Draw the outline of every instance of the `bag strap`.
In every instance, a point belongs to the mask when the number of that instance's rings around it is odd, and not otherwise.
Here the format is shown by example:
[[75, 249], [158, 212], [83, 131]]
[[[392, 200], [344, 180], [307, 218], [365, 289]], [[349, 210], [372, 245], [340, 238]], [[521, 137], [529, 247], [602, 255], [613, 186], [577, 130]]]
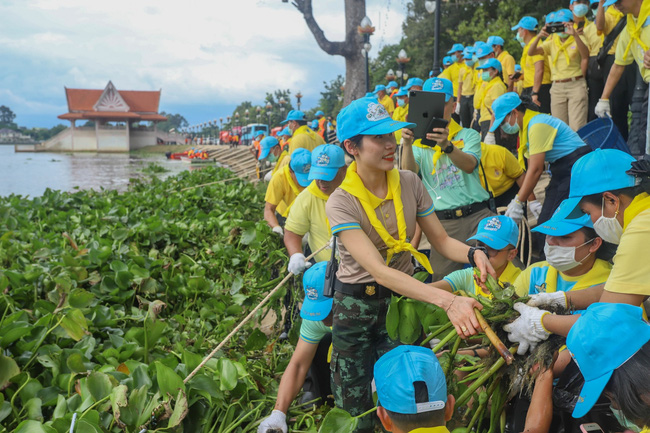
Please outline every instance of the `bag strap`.
[[603, 44], [597, 56], [597, 59], [599, 62], [605, 58], [612, 47], [616, 39], [627, 25], [627, 21], [626, 17], [622, 17], [616, 25], [608, 35], [603, 39]]
[[493, 192], [490, 189], [485, 172], [485, 170], [482, 164], [482, 162], [483, 161], [479, 160], [479, 164], [484, 178], [485, 188], [488, 193], [489, 193], [490, 199], [494, 198]]
[[336, 260], [335, 253], [336, 252], [337, 236], [333, 236], [333, 237], [332, 250], [330, 261], [333, 262]]

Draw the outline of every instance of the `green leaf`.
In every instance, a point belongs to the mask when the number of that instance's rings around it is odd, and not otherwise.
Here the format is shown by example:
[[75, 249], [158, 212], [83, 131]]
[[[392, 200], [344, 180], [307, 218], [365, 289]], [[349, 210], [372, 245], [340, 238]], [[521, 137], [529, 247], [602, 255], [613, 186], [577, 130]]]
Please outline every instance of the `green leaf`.
[[256, 350], [260, 350], [266, 347], [268, 343], [268, 338], [263, 332], [256, 328], [252, 331], [247, 340], [244, 349], [247, 352]]
[[256, 230], [254, 226], [245, 229], [242, 234], [241, 239], [241, 243], [244, 245], [248, 245], [255, 240], [256, 236]]
[[90, 305], [94, 299], [94, 295], [86, 290], [80, 289], [75, 289], [71, 291], [69, 296], [68, 301], [71, 306], [75, 308], [84, 308]]
[[126, 407], [128, 402], [127, 397], [128, 387], [125, 385], [119, 385], [112, 390], [110, 398], [113, 415], [115, 421], [119, 423], [121, 414], [121, 408]]
[[401, 342], [405, 344], [411, 344], [415, 342], [421, 334], [421, 324], [418, 318], [416, 307], [414, 301], [410, 299], [405, 299], [400, 303], [399, 326], [399, 337]]
[[386, 317], [386, 327], [388, 335], [391, 339], [396, 340], [398, 339], [398, 330], [400, 318], [399, 307], [400, 297], [392, 296], [390, 305], [389, 306]]
[[0, 405], [0, 423], [11, 414], [11, 405], [9, 401], [3, 401]]
[[67, 412], [68, 408], [66, 400], [63, 395], [59, 394], [57, 398], [57, 403], [53, 413], [52, 418], [53, 419], [63, 418]]
[[84, 364], [83, 356], [79, 353], [72, 353], [66, 360], [66, 364], [71, 371], [77, 373], [84, 372], [88, 370]]
[[86, 383], [89, 390], [94, 400], [98, 401], [110, 395], [113, 387], [110, 378], [107, 374], [99, 372], [92, 372], [88, 377]]
[[219, 361], [220, 385], [220, 389], [223, 391], [230, 391], [234, 389], [237, 385], [238, 380], [237, 369], [234, 363], [228, 359], [222, 358]]
[[122, 241], [126, 239], [127, 238], [129, 234], [129, 230], [125, 228], [119, 228], [114, 230], [113, 229], [112, 235], [113, 239], [118, 241]]
[[15, 322], [7, 325], [0, 332], [0, 346], [4, 348], [8, 346], [17, 340], [31, 333], [34, 328], [23, 322]]
[[61, 326], [71, 338], [77, 341], [81, 340], [88, 330], [88, 326], [84, 315], [81, 310], [77, 309], [71, 309], [65, 316], [61, 322]]
[[184, 392], [180, 390], [176, 399], [176, 404], [173, 411], [168, 423], [168, 428], [172, 428], [178, 426], [187, 415], [188, 413], [188, 403], [187, 398]]
[[116, 272], [124, 271], [128, 271], [128, 266], [123, 262], [119, 260], [115, 260], [110, 263], [110, 269]]
[[231, 287], [230, 294], [232, 295], [236, 294], [240, 291], [243, 286], [243, 278], [239, 275], [237, 275], [234, 279]]
[[156, 369], [156, 380], [160, 391], [164, 398], [168, 394], [177, 395], [179, 389], [185, 391], [185, 387], [182, 379], [170, 368], [166, 366], [159, 361], [155, 361]]
[[29, 400], [24, 404], [24, 408], [27, 413], [27, 418], [32, 420], [43, 421], [42, 406], [42, 400], [39, 398], [33, 398]]
[[14, 433], [48, 433], [48, 432], [40, 421], [32, 420], [25, 420], [18, 425]]
[[20, 370], [17, 364], [13, 359], [6, 356], [0, 354], [0, 389], [4, 389], [9, 382], [11, 378], [20, 373]]
[[358, 423], [358, 419], [352, 416], [344, 410], [339, 408], [333, 408], [325, 417], [318, 431], [320, 433], [353, 433]]

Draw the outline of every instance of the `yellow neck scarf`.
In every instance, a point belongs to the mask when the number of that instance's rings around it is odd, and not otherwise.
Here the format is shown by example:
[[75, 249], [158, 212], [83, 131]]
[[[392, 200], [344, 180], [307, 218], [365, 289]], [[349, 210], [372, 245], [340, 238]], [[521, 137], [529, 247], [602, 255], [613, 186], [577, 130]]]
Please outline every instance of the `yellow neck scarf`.
[[[448, 125], [449, 132], [448, 136], [448, 140], [453, 144], [460, 149], [464, 148], [464, 144], [463, 140], [453, 141], [452, 139], [463, 129], [458, 123], [451, 119]], [[421, 144], [421, 140], [417, 140], [413, 143], [416, 147], [433, 149], [434, 151], [432, 158], [433, 166], [431, 174], [435, 174], [436, 170], [435, 168], [438, 161], [442, 155], [442, 151], [441, 146], [437, 145], [433, 147]]]
[[524, 115], [523, 124], [519, 134], [519, 138], [518, 161], [522, 169], [526, 169], [525, 162], [525, 158], [529, 156], [528, 147], [528, 126], [531, 119], [541, 113], [528, 109], [527, 109]]
[[[605, 282], [611, 270], [607, 263], [597, 258], [592, 268], [586, 273], [578, 277], [570, 291], [575, 291], [584, 289]], [[559, 276], [558, 270], [549, 265], [548, 266], [545, 281], [545, 293], [557, 292], [557, 284]], [[573, 277], [565, 276], [565, 278], [570, 279], [577, 278]]]
[[623, 229], [624, 231], [632, 220], [640, 213], [646, 210], [650, 209], [650, 196], [646, 193], [641, 193], [635, 197], [631, 203], [625, 211], [624, 216], [624, 225]]
[[387, 251], [386, 264], [389, 265], [392, 258], [395, 254], [406, 251], [410, 252], [421, 265], [431, 274], [434, 274], [429, 261], [425, 255], [417, 251], [411, 244], [406, 241], [406, 225], [401, 195], [401, 190], [399, 170], [395, 169], [388, 171], [386, 175], [388, 187], [388, 192], [387, 199], [392, 195], [398, 231], [398, 239], [393, 238], [378, 218], [376, 214], [375, 208], [379, 206], [383, 200], [372, 200], [373, 195], [367, 190], [362, 180], [357, 173], [357, 165], [355, 161], [348, 167], [345, 178], [340, 187], [358, 199], [364, 210], [371, 224], [388, 248]]
[[623, 58], [627, 57], [633, 43], [635, 41], [642, 47], [644, 51], [648, 51], [648, 46], [642, 41], [640, 36], [643, 26], [650, 15], [650, 2], [643, 1], [641, 7], [636, 23], [632, 14], [627, 14], [627, 30], [630, 36], [630, 40], [624, 52]]
[[563, 53], [567, 64], [567, 66], [570, 62], [570, 57], [567, 49], [575, 40], [573, 36], [569, 36], [563, 44], [559, 36], [557, 37], [553, 37], [554, 44], [558, 49], [553, 57], [552, 61], [553, 67], [557, 67], [556, 66], [560, 53]]

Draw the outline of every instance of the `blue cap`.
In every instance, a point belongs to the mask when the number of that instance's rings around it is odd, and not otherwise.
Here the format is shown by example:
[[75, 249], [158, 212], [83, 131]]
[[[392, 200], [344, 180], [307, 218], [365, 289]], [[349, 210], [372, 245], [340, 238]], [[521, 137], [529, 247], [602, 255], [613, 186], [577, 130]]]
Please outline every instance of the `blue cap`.
[[412, 128], [416, 124], [406, 122], [394, 121], [383, 106], [374, 98], [362, 98], [351, 102], [347, 107], [343, 108], [337, 117], [337, 135], [339, 142], [343, 143], [347, 139], [351, 138], [357, 135], [378, 135], [392, 133], [403, 128]]
[[324, 112], [320, 110], [318, 110], [315, 114], [316, 117], [320, 116], [324, 116]]
[[[379, 405], [392, 412], [403, 414], [414, 414], [440, 410], [444, 410], [447, 400], [447, 389], [445, 376], [435, 355], [430, 349], [418, 346], [402, 345], [384, 354], [374, 365], [374, 377]], [[417, 403], [415, 399], [415, 382], [424, 382], [428, 392], [428, 401]]]
[[339, 146], [331, 144], [325, 144], [316, 147], [311, 154], [311, 166], [308, 179], [310, 180], [315, 180], [332, 181], [336, 176], [340, 168], [345, 166], [345, 155], [343, 149]]
[[387, 89], [388, 87], [397, 88], [399, 87], [398, 83], [395, 81], [391, 81], [386, 85]]
[[429, 78], [432, 78], [434, 75], [434, 71], [432, 70], [430, 70], [429, 74]]
[[258, 130], [254, 135], [253, 137], [255, 138], [261, 135], [265, 135], [265, 131], [263, 130]]
[[267, 158], [272, 148], [279, 145], [279, 141], [275, 137], [269, 136], [261, 140], [260, 145], [260, 154], [258, 160], [262, 160]]
[[520, 19], [520, 20], [517, 25], [511, 28], [511, 30], [515, 31], [519, 29], [520, 28], [531, 31], [535, 31], [536, 28], [538, 24], [538, 20], [535, 18], [531, 16], [525, 16]]
[[475, 53], [477, 57], [479, 59], [493, 53], [493, 51], [492, 46], [487, 44], [487, 43], [480, 41], [475, 44]]
[[514, 68], [514, 71], [517, 72], [522, 72], [522, 68], [520, 64], [516, 64]]
[[567, 9], [561, 9], [555, 12], [554, 22], [569, 22], [573, 21], [573, 14], [571, 10]]
[[615, 4], [618, 0], [606, 0], [604, 4], [604, 7], [607, 7]]
[[548, 24], [554, 23], [555, 22], [556, 12], [551, 12], [545, 16], [545, 23]]
[[305, 116], [303, 112], [298, 110], [290, 110], [288, 114], [286, 119], [279, 124], [283, 125], [290, 121], [304, 121], [306, 120]]
[[513, 219], [504, 215], [485, 217], [479, 222], [476, 234], [466, 241], [475, 240], [480, 241], [489, 247], [496, 250], [501, 250], [505, 248], [509, 245], [516, 247], [518, 243], [519, 235], [519, 227]]
[[492, 104], [492, 109], [495, 119], [489, 132], [494, 132], [502, 123], [507, 115], [520, 105], [522, 102], [519, 96], [516, 92], [508, 92], [498, 97]]
[[566, 343], [567, 347], [580, 370], [585, 381], [573, 413], [574, 418], [583, 417], [593, 406], [599, 398], [610, 379], [614, 371], [635, 355], [650, 339], [650, 326], [643, 318], [643, 311], [640, 307], [627, 304], [615, 303], [594, 303], [585, 311], [572, 327], [567, 337]]
[[318, 129], [319, 125], [318, 119], [314, 119], [311, 121], [310, 128], [315, 130]]
[[494, 68], [500, 72], [502, 71], [502, 66], [500, 62], [495, 58], [490, 58], [481, 66], [479, 66], [475, 69], [480, 70], [482, 70], [490, 68]]
[[405, 87], [406, 87], [409, 91], [412, 86], [423, 86], [424, 81], [422, 79], [415, 77], [413, 77], [408, 80]]
[[401, 87], [397, 93], [394, 95], [397, 97], [404, 96], [408, 96], [408, 89], [405, 85], [404, 87]]
[[453, 63], [453, 59], [449, 56], [445, 56], [443, 59], [443, 65], [449, 66], [450, 65]]
[[370, 92], [366, 93], [365, 97], [375, 97], [375, 94], [373, 92]]
[[287, 136], [291, 137], [292, 136], [292, 132], [289, 127], [286, 127], [278, 134], [282, 136]]
[[423, 90], [426, 91], [436, 93], [444, 93], [446, 96], [444, 101], [449, 101], [450, 98], [454, 96], [453, 91], [453, 85], [451, 81], [447, 79], [435, 77], [429, 79], [424, 83]]
[[449, 50], [447, 54], [452, 54], [460, 51], [462, 52], [464, 48], [462, 44], [458, 43], [455, 43], [450, 50]]
[[329, 315], [332, 309], [333, 302], [333, 298], [324, 297], [324, 283], [328, 261], [323, 261], [315, 264], [305, 271], [303, 277], [303, 285], [305, 293], [300, 315], [303, 319], [313, 321], [321, 321]]
[[593, 224], [589, 216], [580, 209], [575, 202], [568, 199], [561, 202], [561, 203], [550, 219], [534, 228], [532, 232], [540, 233], [552, 236], [564, 236], [575, 232], [584, 227], [593, 228]]
[[311, 165], [311, 152], [304, 148], [298, 148], [291, 153], [290, 167], [293, 171], [300, 186], [305, 187], [309, 186], [310, 182], [309, 178], [309, 174]]
[[381, 84], [377, 84], [373, 92], [375, 94], [376, 94], [380, 91], [384, 91], [386, 90], [386, 86]]
[[466, 60], [471, 60], [475, 51], [476, 50], [472, 47], [470, 46], [466, 46], [463, 52], [463, 58]]
[[503, 38], [499, 36], [493, 35], [494, 36], [489, 36], [486, 42], [487, 44], [492, 46], [497, 45], [503, 46], [504, 44], [504, 40]]

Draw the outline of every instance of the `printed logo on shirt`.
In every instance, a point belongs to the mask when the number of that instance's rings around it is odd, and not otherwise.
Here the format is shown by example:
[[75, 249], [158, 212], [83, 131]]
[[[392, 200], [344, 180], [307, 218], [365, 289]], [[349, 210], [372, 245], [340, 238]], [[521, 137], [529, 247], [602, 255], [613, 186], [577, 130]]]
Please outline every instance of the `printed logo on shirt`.
[[323, 152], [318, 156], [317, 161], [317, 165], [320, 166], [327, 166], [330, 162], [330, 158], [327, 154], [326, 152]]
[[496, 231], [500, 230], [501, 226], [501, 222], [500, 221], [497, 217], [492, 217], [487, 223], [485, 227], [485, 230], [490, 231]]
[[537, 293], [545, 293], [546, 291], [546, 283], [543, 283], [540, 285], [535, 284], [534, 286], [537, 291]]
[[306, 289], [306, 295], [309, 300], [316, 301], [318, 300], [318, 292], [316, 288], [313, 288], [309, 287], [307, 288]]
[[389, 114], [382, 104], [374, 103], [370, 103], [367, 110], [368, 112], [366, 116], [368, 120], [373, 121], [378, 121], [386, 118], [390, 118]]

